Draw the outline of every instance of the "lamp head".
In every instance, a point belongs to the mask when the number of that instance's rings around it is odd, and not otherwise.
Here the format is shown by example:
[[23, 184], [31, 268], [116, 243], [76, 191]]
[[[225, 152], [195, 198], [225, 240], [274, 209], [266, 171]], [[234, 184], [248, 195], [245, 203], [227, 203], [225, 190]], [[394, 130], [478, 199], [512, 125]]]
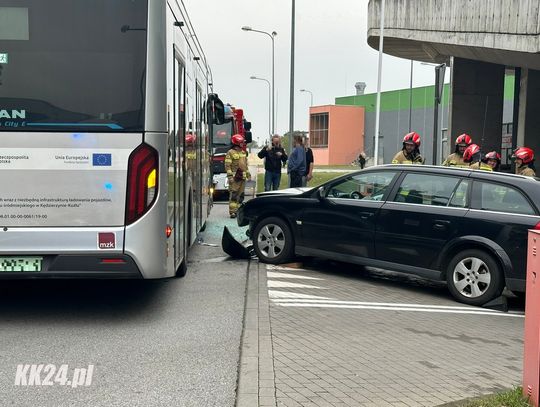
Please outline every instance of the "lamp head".
[[250, 76], [250, 79], [257, 79], [257, 77], [255, 76]]
[[242, 30], [247, 31], [251, 31], [252, 29], [252, 27], [248, 26], [245, 26], [241, 27]]

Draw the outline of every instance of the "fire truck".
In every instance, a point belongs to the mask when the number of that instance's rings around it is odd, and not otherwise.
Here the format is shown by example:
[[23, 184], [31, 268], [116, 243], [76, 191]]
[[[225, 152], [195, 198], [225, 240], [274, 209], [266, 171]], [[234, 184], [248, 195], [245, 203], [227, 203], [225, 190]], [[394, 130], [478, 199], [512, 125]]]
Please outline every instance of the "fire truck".
[[246, 141], [245, 150], [248, 144], [252, 142], [251, 123], [245, 119], [243, 110], [227, 105], [225, 107], [225, 123], [221, 124], [212, 124], [212, 166], [214, 189], [214, 198], [228, 192], [228, 182], [225, 167], [225, 157], [227, 152], [231, 147], [231, 137], [235, 134], [239, 134], [243, 136]]

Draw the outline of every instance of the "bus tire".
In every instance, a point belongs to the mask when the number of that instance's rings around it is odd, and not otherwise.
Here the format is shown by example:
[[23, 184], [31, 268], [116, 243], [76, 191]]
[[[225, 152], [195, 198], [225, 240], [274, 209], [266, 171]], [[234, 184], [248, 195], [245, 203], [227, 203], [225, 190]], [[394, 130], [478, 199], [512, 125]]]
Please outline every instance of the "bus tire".
[[175, 277], [180, 278], [184, 277], [187, 273], [187, 254], [184, 258], [184, 259], [180, 265], [177, 269], [175, 275]]

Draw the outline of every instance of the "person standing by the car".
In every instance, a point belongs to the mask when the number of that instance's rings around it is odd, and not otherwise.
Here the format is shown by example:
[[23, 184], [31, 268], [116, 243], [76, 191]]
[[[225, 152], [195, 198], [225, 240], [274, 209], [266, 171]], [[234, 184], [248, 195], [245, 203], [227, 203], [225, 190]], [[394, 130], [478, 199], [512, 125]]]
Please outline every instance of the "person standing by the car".
[[306, 187], [308, 182], [313, 178], [314, 159], [312, 150], [309, 146], [309, 140], [306, 136], [303, 139], [306, 157], [306, 169], [305, 174], [302, 178], [302, 187]]
[[491, 167], [493, 171], [498, 172], [500, 168], [501, 160], [501, 155], [495, 151], [493, 151], [486, 154], [484, 160], [485, 161], [487, 165]]
[[468, 164], [470, 169], [475, 169], [489, 171], [493, 171], [492, 167], [484, 163], [482, 158], [481, 148], [476, 144], [472, 144], [466, 148], [463, 154], [463, 161]]
[[238, 208], [243, 200], [246, 181], [250, 179], [247, 157], [246, 153], [243, 149], [245, 144], [245, 140], [243, 136], [239, 134], [236, 134], [231, 137], [232, 147], [227, 153], [225, 159], [225, 165], [229, 186], [229, 213], [231, 218], [235, 218]]
[[294, 136], [295, 146], [289, 158], [288, 163], [288, 167], [287, 171], [289, 176], [289, 185], [291, 188], [298, 187], [302, 187], [302, 177], [305, 173], [306, 169], [306, 155], [304, 147], [302, 144], [302, 136]]
[[516, 149], [512, 157], [515, 161], [516, 169], [516, 174], [521, 175], [535, 177], [534, 156], [534, 151], [527, 147], [521, 147]]
[[274, 135], [271, 141], [271, 145], [263, 147], [263, 149], [258, 153], [258, 157], [265, 160], [265, 168], [264, 189], [265, 191], [278, 190], [279, 188], [281, 177], [281, 168], [287, 161], [288, 157], [284, 149], [281, 145], [281, 139], [279, 135]]
[[421, 138], [416, 132], [412, 132], [405, 135], [403, 141], [403, 146], [402, 150], [397, 153], [392, 160], [392, 164], [423, 164], [424, 160], [420, 154], [419, 149], [421, 142]]
[[467, 134], [462, 134], [456, 138], [455, 147], [455, 152], [449, 155], [443, 163], [442, 165], [445, 166], [468, 167], [469, 165], [463, 161], [463, 156], [464, 152], [472, 143], [472, 138]]

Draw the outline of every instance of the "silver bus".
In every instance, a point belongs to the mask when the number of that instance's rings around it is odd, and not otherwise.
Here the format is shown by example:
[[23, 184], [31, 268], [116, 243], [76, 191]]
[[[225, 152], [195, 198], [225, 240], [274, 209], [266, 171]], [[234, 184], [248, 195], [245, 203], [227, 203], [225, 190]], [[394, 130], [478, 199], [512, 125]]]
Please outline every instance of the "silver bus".
[[211, 91], [211, 72], [184, 5], [176, 0], [0, 0], [0, 278], [43, 277], [154, 278], [181, 276], [186, 272], [187, 250], [204, 226], [211, 207], [211, 142], [207, 126], [213, 113], [221, 113], [222, 104]]

